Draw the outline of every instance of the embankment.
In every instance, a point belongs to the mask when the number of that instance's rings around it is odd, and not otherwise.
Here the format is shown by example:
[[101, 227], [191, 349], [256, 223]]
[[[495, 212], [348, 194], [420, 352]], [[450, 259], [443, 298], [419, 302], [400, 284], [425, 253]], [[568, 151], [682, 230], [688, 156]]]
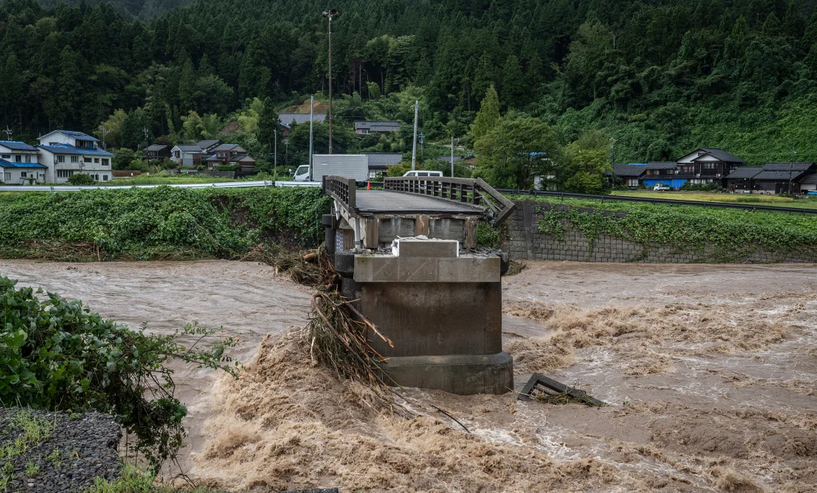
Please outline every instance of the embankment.
[[697, 263], [740, 263], [817, 262], [817, 217], [803, 214], [723, 209], [717, 208], [625, 203], [602, 203], [597, 201], [566, 199], [544, 199], [532, 201], [517, 201], [518, 209], [504, 227], [501, 244], [515, 259], [596, 262]]
[[207, 258], [237, 259], [246, 255], [260, 244], [275, 244], [306, 248], [316, 246], [324, 238], [319, 216], [328, 211], [330, 201], [314, 188], [278, 188], [193, 190], [177, 188], [160, 187], [148, 189], [108, 190], [68, 193], [20, 193], [0, 195], [0, 258], [25, 258], [72, 261], [125, 260], [153, 260]]

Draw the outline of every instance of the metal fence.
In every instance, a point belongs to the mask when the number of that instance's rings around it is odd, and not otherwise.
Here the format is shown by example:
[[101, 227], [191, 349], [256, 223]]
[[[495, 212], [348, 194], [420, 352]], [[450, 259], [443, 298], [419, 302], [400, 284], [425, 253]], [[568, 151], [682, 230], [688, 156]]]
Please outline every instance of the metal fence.
[[411, 177], [388, 177], [384, 179], [384, 190], [389, 191], [410, 193], [429, 196], [446, 200], [471, 204], [484, 207], [490, 211], [491, 219], [494, 224], [498, 224], [504, 221], [516, 208], [514, 203], [481, 179], [440, 177], [439, 176], [421, 177], [409, 176]]
[[564, 192], [520, 190], [514, 189], [496, 189], [500, 193], [511, 195], [525, 195], [598, 200], [602, 202], [631, 202], [672, 205], [725, 208], [752, 211], [765, 211], [810, 214], [817, 214], [817, 209], [761, 205], [742, 204], [736, 203], [695, 201], [670, 199], [660, 199], [644, 197], [637, 197], [606, 195], [585, 194]]

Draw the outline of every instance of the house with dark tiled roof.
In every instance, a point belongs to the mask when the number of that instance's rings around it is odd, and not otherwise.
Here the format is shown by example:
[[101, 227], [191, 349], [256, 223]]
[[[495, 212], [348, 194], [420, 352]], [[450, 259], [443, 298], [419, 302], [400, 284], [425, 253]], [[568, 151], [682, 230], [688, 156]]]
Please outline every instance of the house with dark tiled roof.
[[169, 159], [171, 156], [171, 148], [167, 145], [158, 144], [154, 144], [144, 148], [145, 155], [148, 160], [156, 160]]
[[387, 133], [400, 131], [401, 123], [396, 121], [354, 121], [354, 127], [355, 133], [359, 135], [366, 135], [370, 133]]
[[677, 188], [687, 182], [698, 185], [708, 184], [723, 186], [727, 176], [737, 168], [745, 165], [745, 161], [719, 148], [706, 148], [702, 147], [676, 160], [677, 167], [675, 183], [680, 183]]
[[750, 167], [739, 167], [726, 176], [726, 189], [731, 192], [738, 192], [747, 193], [752, 190], [752, 179], [763, 170], [761, 167]]
[[75, 174], [86, 174], [90, 176], [96, 181], [108, 181], [112, 180], [111, 165], [111, 153], [99, 148], [98, 139], [82, 132], [65, 130], [54, 130], [39, 137], [37, 149], [39, 153], [39, 163], [47, 167], [45, 181], [52, 183], [64, 183]]
[[752, 178], [753, 192], [771, 194], [779, 194], [783, 193], [794, 194], [800, 193], [800, 185], [802, 180], [809, 174], [813, 174], [817, 168], [814, 162], [791, 162], [789, 163], [767, 163], [762, 167], [762, 171]]
[[640, 181], [645, 174], [647, 169], [647, 163], [617, 163], [613, 165], [612, 170], [605, 173], [608, 177], [610, 186], [615, 186], [621, 184], [625, 185], [632, 189], [638, 188]]
[[387, 171], [389, 166], [399, 165], [402, 160], [402, 153], [361, 153], [368, 156], [369, 176], [371, 178], [376, 178], [377, 174], [380, 173], [384, 175]]
[[800, 182], [800, 192], [802, 193], [817, 192], [817, 173], [814, 173], [805, 175]]

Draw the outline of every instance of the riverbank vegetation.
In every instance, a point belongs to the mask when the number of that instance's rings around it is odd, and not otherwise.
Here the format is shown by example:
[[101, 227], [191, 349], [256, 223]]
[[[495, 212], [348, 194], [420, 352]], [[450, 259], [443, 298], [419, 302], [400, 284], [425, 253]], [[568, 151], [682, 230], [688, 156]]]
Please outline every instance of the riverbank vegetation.
[[539, 232], [561, 239], [567, 226], [579, 230], [591, 245], [601, 235], [616, 237], [647, 246], [667, 245], [681, 250], [688, 248], [700, 250], [713, 247], [716, 255], [712, 261], [727, 261], [731, 258], [740, 258], [757, 249], [780, 255], [795, 253], [805, 258], [813, 258], [817, 253], [817, 222], [813, 216], [790, 213], [726, 209], [710, 207], [676, 206], [670, 205], [545, 197], [536, 197], [547, 206], [537, 209], [541, 216]]
[[0, 257], [79, 261], [215, 258], [240, 259], [262, 245], [308, 248], [317, 246], [324, 238], [319, 215], [328, 211], [329, 200], [314, 188], [278, 188], [194, 190], [165, 187], [147, 189], [101, 190], [67, 193], [20, 193], [0, 195]]

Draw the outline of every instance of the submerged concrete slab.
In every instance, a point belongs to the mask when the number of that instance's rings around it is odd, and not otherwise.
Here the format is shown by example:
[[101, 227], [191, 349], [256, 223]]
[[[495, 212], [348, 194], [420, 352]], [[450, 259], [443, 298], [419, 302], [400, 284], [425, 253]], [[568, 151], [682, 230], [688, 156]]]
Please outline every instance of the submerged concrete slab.
[[481, 393], [500, 394], [513, 390], [513, 364], [511, 356], [504, 352], [489, 355], [408, 356], [387, 358], [387, 364], [383, 367], [389, 382], [404, 387], [416, 387], [430, 389], [437, 389], [456, 394], [467, 395]]
[[404, 282], [449, 283], [465, 283], [500, 282], [500, 276], [501, 258], [495, 257], [463, 256], [454, 258], [444, 257], [406, 257], [401, 254], [400, 258], [389, 255], [355, 255], [354, 262], [354, 281], [361, 283]]

